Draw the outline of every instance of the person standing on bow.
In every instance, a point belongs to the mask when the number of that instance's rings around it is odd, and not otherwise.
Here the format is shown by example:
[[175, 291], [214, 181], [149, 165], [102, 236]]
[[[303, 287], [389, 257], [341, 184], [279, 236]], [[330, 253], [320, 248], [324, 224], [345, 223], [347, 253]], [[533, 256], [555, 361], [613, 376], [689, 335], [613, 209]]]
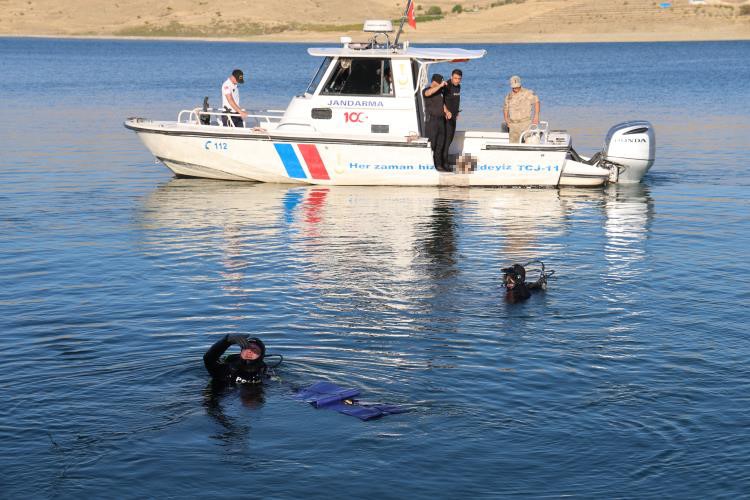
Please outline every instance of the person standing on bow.
[[239, 106], [239, 91], [237, 87], [238, 84], [244, 84], [244, 77], [243, 72], [239, 69], [235, 69], [228, 78], [222, 85], [222, 104], [225, 112], [230, 114], [222, 116], [222, 122], [224, 126], [229, 126], [230, 119], [235, 127], [244, 127], [244, 120], [249, 115]]
[[506, 95], [504, 103], [504, 117], [509, 129], [509, 143], [520, 143], [520, 135], [532, 124], [538, 124], [540, 115], [540, 102], [538, 97], [532, 90], [521, 87], [521, 78], [513, 75], [510, 79], [511, 92]]
[[454, 137], [457, 123], [457, 119], [460, 111], [460, 98], [462, 75], [461, 69], [453, 69], [450, 80], [447, 84], [443, 92], [444, 98], [444, 110], [446, 121], [446, 127], [443, 158], [443, 165], [447, 167], [449, 165], [448, 156], [450, 147]]
[[432, 75], [431, 84], [423, 90], [425, 117], [425, 133], [430, 142], [435, 168], [441, 172], [449, 171], [443, 161], [445, 136], [445, 125], [446, 119], [443, 92], [448, 83], [443, 80], [442, 75], [436, 73]]

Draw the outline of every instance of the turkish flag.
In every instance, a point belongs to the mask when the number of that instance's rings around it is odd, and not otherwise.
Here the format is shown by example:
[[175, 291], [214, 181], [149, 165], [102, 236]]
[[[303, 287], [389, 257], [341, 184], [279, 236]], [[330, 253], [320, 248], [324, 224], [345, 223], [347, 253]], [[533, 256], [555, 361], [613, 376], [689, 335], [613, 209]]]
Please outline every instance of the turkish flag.
[[407, 17], [408, 23], [412, 28], [416, 29], [416, 20], [414, 14], [414, 5], [412, 0], [410, 0], [409, 5], [407, 11]]

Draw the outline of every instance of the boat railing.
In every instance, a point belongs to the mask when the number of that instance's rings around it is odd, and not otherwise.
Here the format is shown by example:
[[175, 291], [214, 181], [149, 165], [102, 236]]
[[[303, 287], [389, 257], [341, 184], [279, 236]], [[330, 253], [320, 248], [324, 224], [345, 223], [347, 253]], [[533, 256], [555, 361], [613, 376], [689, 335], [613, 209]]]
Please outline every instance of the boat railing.
[[[235, 127], [233, 120], [227, 120], [227, 125], [223, 125], [221, 117], [232, 116], [237, 116], [237, 113], [229, 113], [219, 110], [212, 109], [204, 110], [200, 108], [179, 111], [177, 119], [178, 123], [211, 125]], [[261, 110], [257, 111], [249, 110], [246, 118], [252, 118], [257, 121], [259, 126], [277, 124], [281, 121], [282, 117], [285, 112], [284, 110]], [[215, 123], [211, 123], [214, 121], [215, 116]]]
[[546, 144], [549, 131], [549, 123], [545, 121], [541, 121], [537, 124], [531, 124], [527, 129], [523, 131], [518, 142], [529, 144]]

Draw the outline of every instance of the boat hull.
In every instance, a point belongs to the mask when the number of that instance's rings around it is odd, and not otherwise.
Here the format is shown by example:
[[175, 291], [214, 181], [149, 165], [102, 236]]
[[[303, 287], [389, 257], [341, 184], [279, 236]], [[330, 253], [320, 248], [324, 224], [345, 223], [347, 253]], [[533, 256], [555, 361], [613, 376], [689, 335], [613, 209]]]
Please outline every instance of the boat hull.
[[471, 151], [469, 158], [475, 169], [469, 173], [443, 173], [434, 168], [431, 149], [425, 139], [409, 140], [399, 137], [386, 137], [375, 140], [318, 134], [314, 138], [300, 133], [273, 134], [262, 131], [180, 124], [173, 122], [155, 122], [139, 119], [129, 119], [124, 125], [134, 131], [153, 155], [177, 175], [215, 179], [300, 184], [337, 185], [468, 186], [597, 186], [607, 182], [609, 170], [569, 160], [567, 147], [543, 146], [487, 146]]

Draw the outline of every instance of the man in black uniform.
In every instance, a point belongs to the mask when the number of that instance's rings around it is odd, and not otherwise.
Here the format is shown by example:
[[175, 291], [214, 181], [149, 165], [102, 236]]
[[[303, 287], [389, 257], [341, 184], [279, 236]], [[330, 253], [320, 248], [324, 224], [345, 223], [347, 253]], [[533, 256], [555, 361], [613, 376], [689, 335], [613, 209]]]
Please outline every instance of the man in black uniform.
[[[264, 361], [265, 353], [265, 346], [259, 338], [242, 335], [225, 335], [214, 344], [204, 355], [204, 363], [214, 382], [221, 384], [251, 386], [259, 386], [267, 376], [268, 368]], [[219, 359], [232, 344], [238, 345], [241, 349], [240, 354], [233, 354], [228, 356], [223, 360]]]
[[446, 122], [446, 128], [444, 146], [443, 165], [449, 167], [448, 157], [449, 149], [454, 137], [455, 133], [458, 115], [460, 111], [460, 98], [462, 75], [461, 69], [454, 69], [451, 75], [451, 79], [443, 91]]
[[444, 152], [445, 130], [445, 112], [443, 96], [443, 91], [447, 84], [443, 79], [442, 75], [438, 74], [433, 74], [430, 86], [426, 87], [423, 91], [425, 110], [425, 133], [430, 142], [432, 151], [435, 168], [439, 171], [449, 171], [443, 161]]

